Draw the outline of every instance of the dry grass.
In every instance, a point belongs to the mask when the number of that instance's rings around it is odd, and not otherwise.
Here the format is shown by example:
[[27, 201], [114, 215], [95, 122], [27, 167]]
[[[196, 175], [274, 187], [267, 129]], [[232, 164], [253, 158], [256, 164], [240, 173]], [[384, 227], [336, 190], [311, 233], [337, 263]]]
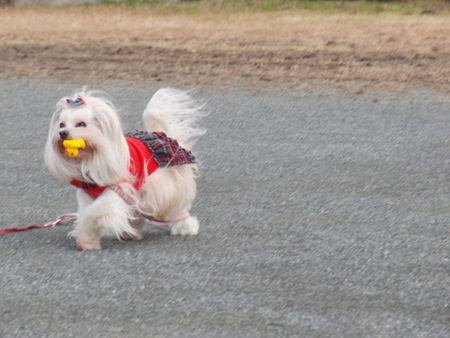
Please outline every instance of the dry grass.
[[90, 8], [47, 9], [0, 9], [0, 77], [49, 77], [79, 80], [87, 82], [114, 79], [163, 81], [169, 83], [182, 82], [186, 84], [229, 83], [242, 83], [260, 86], [316, 88], [314, 87], [339, 87], [354, 90], [403, 90], [422, 88], [450, 91], [450, 21], [448, 16], [383, 14], [377, 15], [339, 14], [324, 14], [301, 11], [254, 13], [206, 13], [194, 15], [157, 15], [147, 8], [94, 7]]

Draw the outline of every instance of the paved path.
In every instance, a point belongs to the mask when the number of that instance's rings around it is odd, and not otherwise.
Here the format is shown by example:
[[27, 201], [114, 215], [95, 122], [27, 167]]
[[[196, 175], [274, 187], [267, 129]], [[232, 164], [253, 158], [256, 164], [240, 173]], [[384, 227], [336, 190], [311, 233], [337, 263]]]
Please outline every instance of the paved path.
[[[446, 337], [450, 336], [450, 236], [450, 101], [447, 96], [434, 93], [340, 95], [336, 94], [264, 93], [212, 87], [199, 90], [197, 97], [209, 100], [210, 116], [203, 122], [209, 132], [198, 144], [196, 153], [203, 162], [198, 198], [193, 211], [201, 221], [201, 233], [195, 238], [172, 237], [166, 232], [149, 226], [143, 241], [130, 243], [104, 239], [102, 252], [84, 253], [76, 251], [74, 241], [67, 237], [68, 226], [0, 236], [0, 337], [327, 337], [331, 336]], [[37, 80], [0, 80], [0, 199], [0, 227], [41, 224], [64, 212], [75, 211], [74, 188], [59, 183], [46, 172], [42, 156], [50, 116], [57, 99], [74, 91], [79, 85]], [[116, 82], [99, 88], [110, 93], [115, 104], [128, 114], [122, 119], [129, 129], [141, 127], [140, 115], [154, 89]]]

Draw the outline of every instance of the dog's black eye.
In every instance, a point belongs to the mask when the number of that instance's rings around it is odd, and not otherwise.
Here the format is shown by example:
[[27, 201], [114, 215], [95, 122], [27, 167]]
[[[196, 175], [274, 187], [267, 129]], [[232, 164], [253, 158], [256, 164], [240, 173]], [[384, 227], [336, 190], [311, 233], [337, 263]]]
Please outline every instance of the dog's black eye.
[[76, 127], [86, 127], [86, 123], [84, 122], [80, 122], [76, 124]]
[[59, 126], [60, 128], [64, 128], [65, 126], [65, 124], [64, 123], [60, 123]]

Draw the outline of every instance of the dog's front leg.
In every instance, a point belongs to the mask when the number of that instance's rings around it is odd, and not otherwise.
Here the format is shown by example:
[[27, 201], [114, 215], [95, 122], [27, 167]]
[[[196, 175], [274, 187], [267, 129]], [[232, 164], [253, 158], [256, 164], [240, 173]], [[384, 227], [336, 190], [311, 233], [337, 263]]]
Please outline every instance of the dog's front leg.
[[[85, 198], [91, 198], [81, 195], [79, 199], [80, 215], [73, 234], [76, 238], [77, 246], [79, 250], [87, 251], [100, 250], [101, 246], [100, 241], [103, 236], [113, 236], [120, 238], [123, 233], [128, 233], [131, 235], [136, 235], [135, 230], [130, 226], [129, 222], [131, 211], [129, 206], [125, 203], [121, 197], [111, 190], [107, 189], [95, 200], [90, 204], [87, 205]], [[86, 195], [83, 191], [82, 194]]]
[[95, 228], [90, 224], [89, 215], [89, 206], [93, 204], [96, 201], [83, 191], [84, 190], [78, 189], [76, 195], [78, 205], [78, 219], [75, 223], [75, 227], [73, 231], [69, 233], [69, 235], [76, 238], [77, 244], [77, 248], [80, 250], [101, 250], [100, 241], [100, 236], [96, 234]]

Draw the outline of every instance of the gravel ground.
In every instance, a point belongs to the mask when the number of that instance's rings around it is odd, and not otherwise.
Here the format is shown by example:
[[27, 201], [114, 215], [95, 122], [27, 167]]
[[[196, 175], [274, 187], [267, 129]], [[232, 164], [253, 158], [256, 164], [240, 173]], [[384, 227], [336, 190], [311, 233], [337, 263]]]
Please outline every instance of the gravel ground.
[[[294, 336], [325, 337], [335, 336], [444, 337], [450, 336], [450, 263], [449, 259], [450, 181], [450, 101], [447, 95], [425, 91], [402, 94], [374, 93], [351, 96], [337, 93], [259, 92], [249, 88], [210, 87], [199, 88], [196, 97], [209, 100], [210, 116], [203, 122], [209, 131], [198, 144], [195, 152], [202, 161], [198, 198], [192, 211], [201, 221], [201, 234], [191, 238], [172, 237], [165, 231], [149, 226], [141, 243], [104, 240], [101, 252], [77, 252], [73, 239], [67, 238], [68, 226], [0, 236], [0, 337], [285, 337]], [[49, 119], [56, 101], [79, 87], [77, 83], [24, 79], [20, 80], [0, 80], [1, 147], [0, 228], [41, 224], [76, 208], [73, 188], [59, 183], [46, 172], [42, 157]], [[141, 112], [157, 87], [115, 81], [99, 88], [111, 94], [113, 102], [124, 112], [123, 121], [127, 129], [139, 128]]]

